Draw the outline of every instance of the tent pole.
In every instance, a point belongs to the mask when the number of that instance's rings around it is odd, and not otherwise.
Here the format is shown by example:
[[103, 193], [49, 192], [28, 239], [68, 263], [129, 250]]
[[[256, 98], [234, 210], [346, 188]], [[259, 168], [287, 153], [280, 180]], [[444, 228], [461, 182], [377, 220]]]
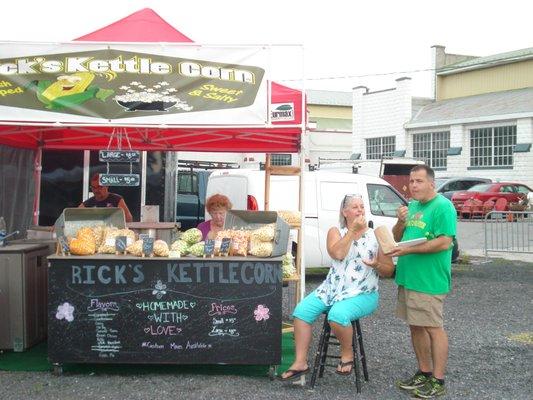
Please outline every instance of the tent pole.
[[84, 150], [83, 182], [83, 188], [82, 201], [86, 201], [89, 197], [90, 175], [89, 177], [90, 169], [90, 150]]
[[141, 208], [146, 205], [146, 185], [147, 163], [147, 151], [142, 151], [141, 162], [141, 199], [140, 204]]
[[301, 117], [300, 126], [301, 130], [299, 158], [300, 158], [300, 174], [299, 179], [300, 189], [299, 208], [301, 215], [301, 225], [298, 231], [298, 252], [300, 255], [299, 264], [299, 271], [297, 271], [300, 275], [299, 287], [300, 291], [300, 300], [304, 298], [305, 294], [305, 272], [306, 268], [305, 257], [304, 231], [305, 227], [305, 212], [304, 214], [305, 198], [304, 194], [305, 184], [304, 176], [305, 170], [305, 159], [307, 151], [307, 141], [305, 137], [307, 129], [306, 91], [305, 66], [305, 49], [302, 44], [302, 79], [303, 77], [301, 96]]
[[40, 207], [40, 188], [41, 184], [42, 162], [42, 148], [43, 147], [39, 146], [36, 151], [34, 157], [34, 189], [35, 193], [34, 194], [33, 217], [33, 225], [38, 225], [39, 221]]

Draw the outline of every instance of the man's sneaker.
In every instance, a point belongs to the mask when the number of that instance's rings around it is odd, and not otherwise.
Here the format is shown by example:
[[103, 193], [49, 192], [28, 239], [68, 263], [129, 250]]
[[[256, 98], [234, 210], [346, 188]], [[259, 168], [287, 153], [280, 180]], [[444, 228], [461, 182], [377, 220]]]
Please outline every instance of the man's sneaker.
[[430, 377], [423, 386], [420, 387], [413, 390], [411, 394], [417, 397], [427, 399], [432, 398], [443, 395], [447, 392], [443, 384], [439, 383], [438, 380], [433, 377]]
[[415, 375], [409, 378], [404, 380], [400, 380], [396, 382], [397, 387], [404, 390], [412, 390], [423, 386], [429, 379], [429, 378], [419, 371], [415, 374]]

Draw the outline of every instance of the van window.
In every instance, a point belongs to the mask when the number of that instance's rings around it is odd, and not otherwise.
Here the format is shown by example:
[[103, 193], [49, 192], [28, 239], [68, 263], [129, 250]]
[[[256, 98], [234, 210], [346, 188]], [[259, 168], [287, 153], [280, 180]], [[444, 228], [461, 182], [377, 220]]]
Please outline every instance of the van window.
[[340, 204], [346, 194], [351, 194], [358, 193], [359, 186], [355, 183], [351, 184], [346, 182], [321, 182], [320, 187], [320, 193], [321, 209], [325, 210], [334, 211], [339, 211]]
[[189, 172], [184, 172], [178, 171], [178, 194], [198, 194], [197, 176], [193, 173]]
[[370, 205], [370, 210], [372, 215], [392, 217], [396, 217], [396, 212], [399, 206], [406, 205], [405, 199], [403, 199], [389, 187], [385, 185], [373, 184], [368, 184], [367, 186]]

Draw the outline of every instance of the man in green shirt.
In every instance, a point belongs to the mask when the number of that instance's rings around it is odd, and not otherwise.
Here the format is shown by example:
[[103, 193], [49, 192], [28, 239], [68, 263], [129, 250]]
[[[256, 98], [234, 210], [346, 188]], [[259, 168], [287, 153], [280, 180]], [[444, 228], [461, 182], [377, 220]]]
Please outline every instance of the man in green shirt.
[[407, 322], [410, 329], [412, 342], [418, 365], [418, 370], [413, 377], [396, 382], [401, 389], [408, 390], [417, 397], [430, 398], [445, 394], [444, 378], [448, 354], [448, 338], [443, 326], [443, 301], [451, 286], [451, 255], [453, 238], [456, 234], [456, 212], [451, 202], [435, 191], [434, 172], [428, 165], [419, 165], [411, 169], [409, 187], [412, 199], [408, 207], [402, 206], [397, 211], [398, 220], [393, 229], [395, 241], [427, 238], [426, 242], [410, 247], [398, 247], [389, 255], [398, 256], [395, 280], [398, 285], [398, 302], [396, 314]]

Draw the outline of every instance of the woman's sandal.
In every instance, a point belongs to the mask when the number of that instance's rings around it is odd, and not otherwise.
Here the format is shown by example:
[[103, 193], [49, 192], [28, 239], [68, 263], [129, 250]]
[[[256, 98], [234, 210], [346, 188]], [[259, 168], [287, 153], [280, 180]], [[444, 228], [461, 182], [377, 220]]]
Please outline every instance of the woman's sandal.
[[352, 366], [351, 367], [348, 371], [339, 371], [338, 368], [335, 372], [339, 375], [343, 376], [347, 376], [351, 374], [353, 369], [354, 364], [354, 360], [351, 360], [346, 362], [340, 361], [339, 362], [338, 367], [342, 368], [341, 369], [348, 366]]
[[284, 377], [280, 375], [278, 377], [279, 380], [284, 381], [290, 381], [298, 378], [309, 373], [310, 370], [309, 367], [303, 370], [299, 370], [289, 369], [283, 372], [284, 373], [290, 373], [290, 375], [285, 377]]

